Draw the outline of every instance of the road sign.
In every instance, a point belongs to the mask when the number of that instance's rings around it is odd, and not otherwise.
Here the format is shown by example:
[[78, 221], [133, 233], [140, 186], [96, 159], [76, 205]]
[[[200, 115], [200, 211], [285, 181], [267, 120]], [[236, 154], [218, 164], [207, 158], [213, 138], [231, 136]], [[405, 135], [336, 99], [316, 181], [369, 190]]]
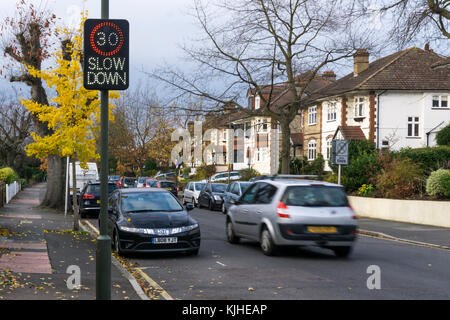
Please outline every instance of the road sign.
[[348, 165], [348, 151], [349, 141], [347, 140], [332, 140], [332, 164], [337, 165]]
[[126, 90], [129, 86], [129, 24], [127, 20], [121, 20], [87, 19], [84, 25], [84, 76], [83, 83], [85, 88], [89, 90]]

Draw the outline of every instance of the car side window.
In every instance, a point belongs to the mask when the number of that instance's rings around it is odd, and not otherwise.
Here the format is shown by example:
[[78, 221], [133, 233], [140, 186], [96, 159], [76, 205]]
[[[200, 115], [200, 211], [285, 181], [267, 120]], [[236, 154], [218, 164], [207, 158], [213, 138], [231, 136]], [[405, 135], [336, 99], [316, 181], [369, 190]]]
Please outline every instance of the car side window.
[[240, 202], [242, 203], [240, 204], [250, 204], [254, 203], [255, 197], [256, 192], [259, 186], [259, 184], [255, 184], [251, 186], [250, 186], [243, 195]]
[[194, 191], [194, 184], [192, 183], [190, 183], [189, 188], [190, 191]]
[[272, 199], [278, 189], [274, 186], [270, 184], [266, 183], [262, 183], [255, 197], [255, 203], [258, 204], [267, 204], [271, 203]]
[[239, 195], [239, 185], [236, 183], [235, 183], [232, 190], [230, 191], [234, 194]]

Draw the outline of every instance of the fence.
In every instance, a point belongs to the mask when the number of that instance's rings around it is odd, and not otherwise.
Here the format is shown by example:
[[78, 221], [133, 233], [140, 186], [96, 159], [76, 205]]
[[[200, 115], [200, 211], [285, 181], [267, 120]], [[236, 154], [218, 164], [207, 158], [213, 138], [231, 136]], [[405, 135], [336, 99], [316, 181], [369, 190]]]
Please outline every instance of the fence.
[[6, 204], [8, 204], [14, 196], [18, 194], [19, 193], [21, 188], [21, 184], [20, 183], [16, 181], [11, 184], [10, 185], [6, 184]]

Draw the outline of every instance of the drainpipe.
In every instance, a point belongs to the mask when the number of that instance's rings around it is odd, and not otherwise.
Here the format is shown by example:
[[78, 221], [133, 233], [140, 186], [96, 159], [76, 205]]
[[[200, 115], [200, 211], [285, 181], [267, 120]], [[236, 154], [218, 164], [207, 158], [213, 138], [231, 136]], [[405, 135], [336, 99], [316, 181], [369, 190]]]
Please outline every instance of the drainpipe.
[[377, 95], [377, 114], [376, 118], [377, 124], [377, 146], [376, 146], [378, 150], [380, 149], [379, 145], [380, 137], [380, 133], [379, 135], [380, 129], [380, 116], [379, 118], [380, 112], [380, 96], [387, 92], [387, 90], [384, 90], [384, 91]]
[[432, 132], [437, 128], [441, 126], [441, 125], [445, 123], [445, 121], [442, 121], [441, 123], [432, 129], [428, 132], [426, 133], [427, 139], [427, 147], [429, 147], [429, 137]]

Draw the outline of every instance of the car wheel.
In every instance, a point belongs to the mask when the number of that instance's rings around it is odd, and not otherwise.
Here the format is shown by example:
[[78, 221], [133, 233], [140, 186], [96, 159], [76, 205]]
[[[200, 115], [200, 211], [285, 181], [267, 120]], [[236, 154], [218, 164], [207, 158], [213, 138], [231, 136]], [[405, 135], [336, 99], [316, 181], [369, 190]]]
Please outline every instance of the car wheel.
[[118, 253], [120, 256], [122, 253], [122, 252], [120, 248], [120, 240], [117, 232], [115, 230], [114, 232], [114, 252]]
[[343, 247], [338, 247], [332, 248], [332, 249], [337, 257], [345, 258], [349, 256], [351, 254], [352, 250], [352, 246], [347, 246]]
[[228, 213], [226, 212], [225, 201], [222, 205], [222, 213], [224, 214]]
[[197, 202], [196, 204], [195, 198], [192, 198], [192, 203], [194, 207], [197, 207]]
[[268, 229], [264, 228], [261, 234], [261, 238], [260, 242], [261, 248], [264, 254], [268, 256], [276, 255], [278, 251], [278, 247], [274, 244], [272, 237]]
[[230, 219], [227, 219], [226, 229], [227, 233], [227, 238], [228, 242], [232, 244], [236, 244], [239, 243], [240, 239], [240, 238], [235, 235], [233, 225]]

